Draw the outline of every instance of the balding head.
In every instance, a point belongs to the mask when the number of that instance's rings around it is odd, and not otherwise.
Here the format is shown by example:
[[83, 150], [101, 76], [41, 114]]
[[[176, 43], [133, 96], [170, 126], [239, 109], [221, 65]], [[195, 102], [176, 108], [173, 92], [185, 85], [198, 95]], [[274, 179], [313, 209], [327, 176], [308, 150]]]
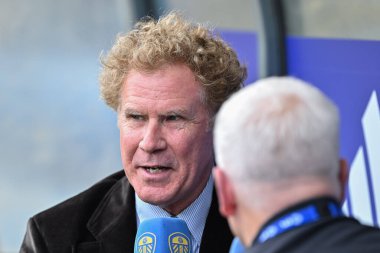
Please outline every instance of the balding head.
[[273, 77], [261, 80], [245, 88], [231, 97], [222, 107], [217, 117], [214, 133], [215, 148], [217, 163], [235, 183], [236, 187], [244, 188], [248, 196], [252, 196], [248, 189], [256, 186], [267, 184], [272, 188], [283, 191], [284, 186], [315, 180], [331, 184], [331, 188], [337, 189], [339, 185], [337, 178], [339, 170], [339, 117], [337, 107], [315, 87], [298, 79], [290, 77]]

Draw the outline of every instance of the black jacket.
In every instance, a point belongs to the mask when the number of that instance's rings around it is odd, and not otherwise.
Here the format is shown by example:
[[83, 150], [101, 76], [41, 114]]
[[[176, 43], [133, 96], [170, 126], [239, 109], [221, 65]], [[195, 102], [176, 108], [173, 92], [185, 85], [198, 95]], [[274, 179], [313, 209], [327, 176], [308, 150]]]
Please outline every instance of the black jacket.
[[[29, 220], [25, 237], [20, 250], [21, 253], [29, 253], [34, 252], [43, 253], [86, 252], [133, 253], [134, 243], [137, 227], [136, 222], [135, 199], [134, 191], [125, 177], [124, 172], [120, 171], [104, 179], [87, 190], [72, 198], [33, 217]], [[200, 253], [228, 252], [233, 237], [228, 227], [227, 221], [219, 215], [217, 199], [214, 191], [213, 197], [202, 238]]]
[[[300, 226], [278, 235], [262, 243], [254, 241], [252, 246], [244, 252], [247, 253], [380, 253], [380, 231], [378, 228], [362, 225], [355, 219], [343, 216], [341, 217], [326, 217], [315, 222]], [[295, 208], [291, 208], [279, 213], [278, 217], [288, 214]], [[322, 198], [306, 202], [304, 205], [318, 201], [326, 201]], [[300, 207], [304, 206], [301, 203]]]

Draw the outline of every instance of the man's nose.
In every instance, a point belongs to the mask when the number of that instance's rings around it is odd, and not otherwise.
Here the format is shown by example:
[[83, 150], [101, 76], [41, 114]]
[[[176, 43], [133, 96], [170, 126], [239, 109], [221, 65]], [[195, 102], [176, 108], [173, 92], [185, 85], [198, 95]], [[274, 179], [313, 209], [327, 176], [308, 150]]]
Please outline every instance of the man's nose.
[[145, 129], [143, 137], [139, 144], [139, 148], [145, 151], [146, 152], [151, 153], [159, 151], [165, 149], [167, 144], [162, 134], [162, 126], [157, 122], [149, 122]]

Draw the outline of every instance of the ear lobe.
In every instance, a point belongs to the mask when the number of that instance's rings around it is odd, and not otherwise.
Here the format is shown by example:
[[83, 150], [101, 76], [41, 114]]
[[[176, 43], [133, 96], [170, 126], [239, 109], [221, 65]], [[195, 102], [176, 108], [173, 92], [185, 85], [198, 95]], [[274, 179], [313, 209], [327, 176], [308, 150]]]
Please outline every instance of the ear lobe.
[[338, 178], [340, 185], [340, 200], [342, 204], [344, 200], [345, 199], [346, 185], [348, 180], [348, 176], [349, 174], [347, 161], [344, 159], [340, 159], [339, 164], [339, 178]]
[[218, 167], [215, 167], [213, 171], [213, 175], [215, 180], [216, 189], [219, 203], [219, 210], [222, 216], [226, 217], [226, 218], [235, 214], [236, 210], [236, 202], [235, 195], [231, 181], [225, 173], [225, 172]]

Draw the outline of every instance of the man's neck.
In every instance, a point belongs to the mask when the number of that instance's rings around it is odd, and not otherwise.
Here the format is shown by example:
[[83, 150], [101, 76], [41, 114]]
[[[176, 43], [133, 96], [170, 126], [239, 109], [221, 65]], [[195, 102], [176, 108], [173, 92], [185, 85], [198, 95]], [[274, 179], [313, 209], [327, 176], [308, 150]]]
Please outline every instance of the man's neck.
[[[195, 240], [194, 247], [199, 250], [200, 245], [202, 236], [212, 199], [213, 187], [213, 180], [211, 176], [208, 179], [207, 183], [203, 190], [196, 200], [180, 213], [176, 217], [184, 220], [187, 224], [191, 233]], [[136, 195], [136, 211], [137, 225], [141, 222], [146, 219], [161, 217], [171, 217], [172, 215], [160, 207], [147, 203], [143, 201]]]

